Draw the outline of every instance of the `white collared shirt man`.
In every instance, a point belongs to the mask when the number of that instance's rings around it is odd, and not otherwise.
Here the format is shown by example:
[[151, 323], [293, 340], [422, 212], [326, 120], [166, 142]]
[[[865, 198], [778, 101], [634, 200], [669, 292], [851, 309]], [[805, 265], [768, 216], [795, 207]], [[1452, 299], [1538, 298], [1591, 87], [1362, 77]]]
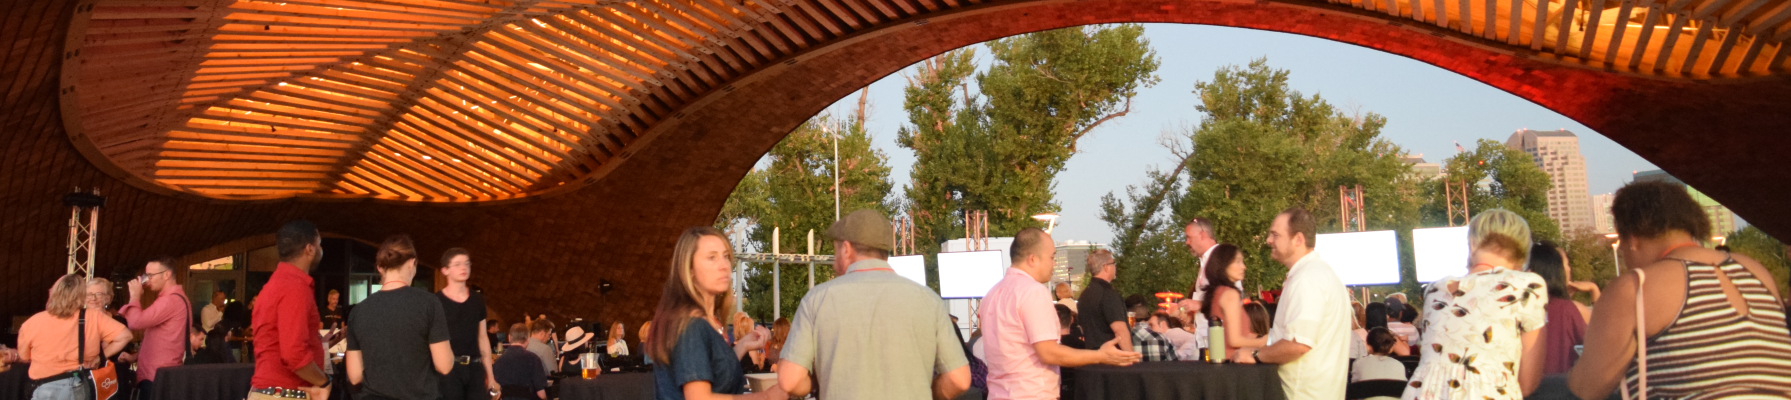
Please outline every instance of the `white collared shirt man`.
[[1338, 399], [1344, 397], [1347, 380], [1349, 340], [1353, 338], [1349, 320], [1353, 313], [1350, 307], [1348, 293], [1333, 269], [1317, 251], [1303, 257], [1291, 267], [1283, 287], [1283, 294], [1267, 339], [1269, 345], [1285, 339], [1310, 346], [1311, 350], [1292, 362], [1281, 365], [1279, 372], [1290, 400], [1313, 399]]
[[1332, 400], [1344, 397], [1347, 384], [1349, 342], [1356, 338], [1350, 328], [1354, 316], [1347, 290], [1322, 255], [1313, 250], [1316, 227], [1311, 214], [1295, 206], [1275, 216], [1265, 241], [1271, 248], [1271, 257], [1289, 268], [1276, 314], [1268, 334], [1266, 347], [1239, 349], [1239, 363], [1280, 363], [1278, 370], [1286, 396], [1291, 400]]

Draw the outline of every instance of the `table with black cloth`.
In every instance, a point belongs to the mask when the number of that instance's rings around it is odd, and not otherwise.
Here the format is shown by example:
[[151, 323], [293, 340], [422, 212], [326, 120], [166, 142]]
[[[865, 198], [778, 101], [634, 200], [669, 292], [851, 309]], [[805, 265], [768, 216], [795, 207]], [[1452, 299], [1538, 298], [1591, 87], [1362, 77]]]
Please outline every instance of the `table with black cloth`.
[[560, 400], [654, 400], [655, 394], [653, 374], [648, 372], [638, 372], [636, 373], [605, 373], [592, 379], [584, 379], [577, 377], [570, 377], [560, 380], [557, 386]]
[[1167, 361], [1163, 362], [1145, 362], [1123, 367], [1100, 365], [1073, 368], [1070, 392], [1066, 397], [1073, 400], [1192, 399], [1280, 400], [1285, 398], [1276, 365], [1264, 364], [1214, 364], [1186, 361]]
[[29, 380], [27, 373], [29, 366], [28, 364], [16, 364], [11, 366], [9, 370], [0, 373], [0, 400], [20, 400], [29, 399], [32, 394], [26, 391], [29, 387]]
[[213, 364], [167, 367], [157, 370], [153, 390], [155, 399], [210, 400], [240, 400], [246, 398], [250, 388], [250, 382], [254, 372], [254, 365], [246, 363], [233, 363], [229, 364]]

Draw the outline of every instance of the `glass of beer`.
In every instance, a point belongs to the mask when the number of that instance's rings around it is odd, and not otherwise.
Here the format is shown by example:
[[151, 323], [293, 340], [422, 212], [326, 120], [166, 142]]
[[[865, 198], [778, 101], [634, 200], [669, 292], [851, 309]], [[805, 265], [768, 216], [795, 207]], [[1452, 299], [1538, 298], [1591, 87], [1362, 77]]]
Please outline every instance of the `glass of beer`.
[[598, 361], [598, 353], [584, 353], [579, 355], [579, 364], [581, 368], [581, 376], [585, 379], [592, 379], [601, 374], [601, 368]]

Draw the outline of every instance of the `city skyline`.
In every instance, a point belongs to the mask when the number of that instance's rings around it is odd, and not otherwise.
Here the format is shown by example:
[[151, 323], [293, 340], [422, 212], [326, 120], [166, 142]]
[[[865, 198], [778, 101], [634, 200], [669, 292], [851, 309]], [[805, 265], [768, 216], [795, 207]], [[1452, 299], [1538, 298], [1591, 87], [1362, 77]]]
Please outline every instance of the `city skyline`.
[[[1441, 68], [1377, 50], [1316, 38], [1282, 33], [1200, 25], [1145, 24], [1145, 32], [1162, 61], [1157, 86], [1141, 89], [1128, 115], [1101, 126], [1080, 142], [1081, 152], [1071, 158], [1055, 183], [1056, 200], [1063, 208], [1054, 239], [1108, 243], [1112, 235], [1107, 225], [1098, 219], [1100, 197], [1110, 192], [1123, 197], [1126, 186], [1141, 184], [1147, 168], [1166, 166], [1173, 162], [1169, 151], [1156, 144], [1163, 130], [1197, 125], [1200, 117], [1193, 107], [1198, 101], [1191, 92], [1195, 82], [1210, 80], [1214, 71], [1222, 66], [1247, 64], [1255, 58], [1266, 57], [1271, 67], [1290, 70], [1289, 84], [1306, 95], [1317, 94], [1345, 110], [1358, 109], [1388, 117], [1382, 136], [1412, 155], [1422, 154], [1428, 162], [1439, 163], [1455, 154], [1455, 144], [1471, 148], [1479, 138], [1504, 143], [1513, 131], [1565, 129], [1580, 134], [1587, 170], [1588, 193], [1609, 193], [1628, 181], [1633, 172], [1658, 168], [1588, 127], [1521, 98]], [[899, 127], [908, 121], [902, 106], [905, 73], [911, 73], [911, 66], [869, 85], [871, 105], [867, 125], [877, 147], [890, 156], [891, 178], [898, 192], [908, 183], [914, 157], [893, 142]], [[856, 108], [856, 91], [822, 111], [843, 117]], [[978, 60], [986, 65], [990, 57], [986, 48], [976, 44]]]

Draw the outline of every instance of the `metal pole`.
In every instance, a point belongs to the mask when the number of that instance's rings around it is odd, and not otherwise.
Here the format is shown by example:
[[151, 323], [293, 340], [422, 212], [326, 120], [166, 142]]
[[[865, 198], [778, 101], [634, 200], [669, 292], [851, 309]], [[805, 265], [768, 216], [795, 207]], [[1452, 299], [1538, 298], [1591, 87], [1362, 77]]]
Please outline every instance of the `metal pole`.
[[1618, 253], [1618, 246], [1620, 242], [1613, 242], [1611, 246], [1613, 255], [1613, 266], [1614, 272], [1617, 276], [1621, 276], [1620, 259]]
[[840, 187], [841, 175], [838, 170], [839, 166], [838, 142], [841, 137], [836, 133], [832, 133], [834, 160], [833, 170], [834, 180], [834, 187], [835, 213], [836, 221], [840, 220]]
[[773, 288], [774, 321], [776, 316], [781, 316], [781, 278], [780, 273], [781, 265], [777, 257], [780, 251], [780, 231], [779, 227], [774, 227], [772, 252], [774, 259], [773, 263], [774, 267]]
[[[807, 236], [808, 246], [808, 255], [812, 256], [815, 254], [814, 247], [815, 242], [814, 239], [814, 230], [810, 229]], [[812, 289], [814, 285], [814, 271], [815, 263], [811, 261], [808, 264], [808, 288]]]

